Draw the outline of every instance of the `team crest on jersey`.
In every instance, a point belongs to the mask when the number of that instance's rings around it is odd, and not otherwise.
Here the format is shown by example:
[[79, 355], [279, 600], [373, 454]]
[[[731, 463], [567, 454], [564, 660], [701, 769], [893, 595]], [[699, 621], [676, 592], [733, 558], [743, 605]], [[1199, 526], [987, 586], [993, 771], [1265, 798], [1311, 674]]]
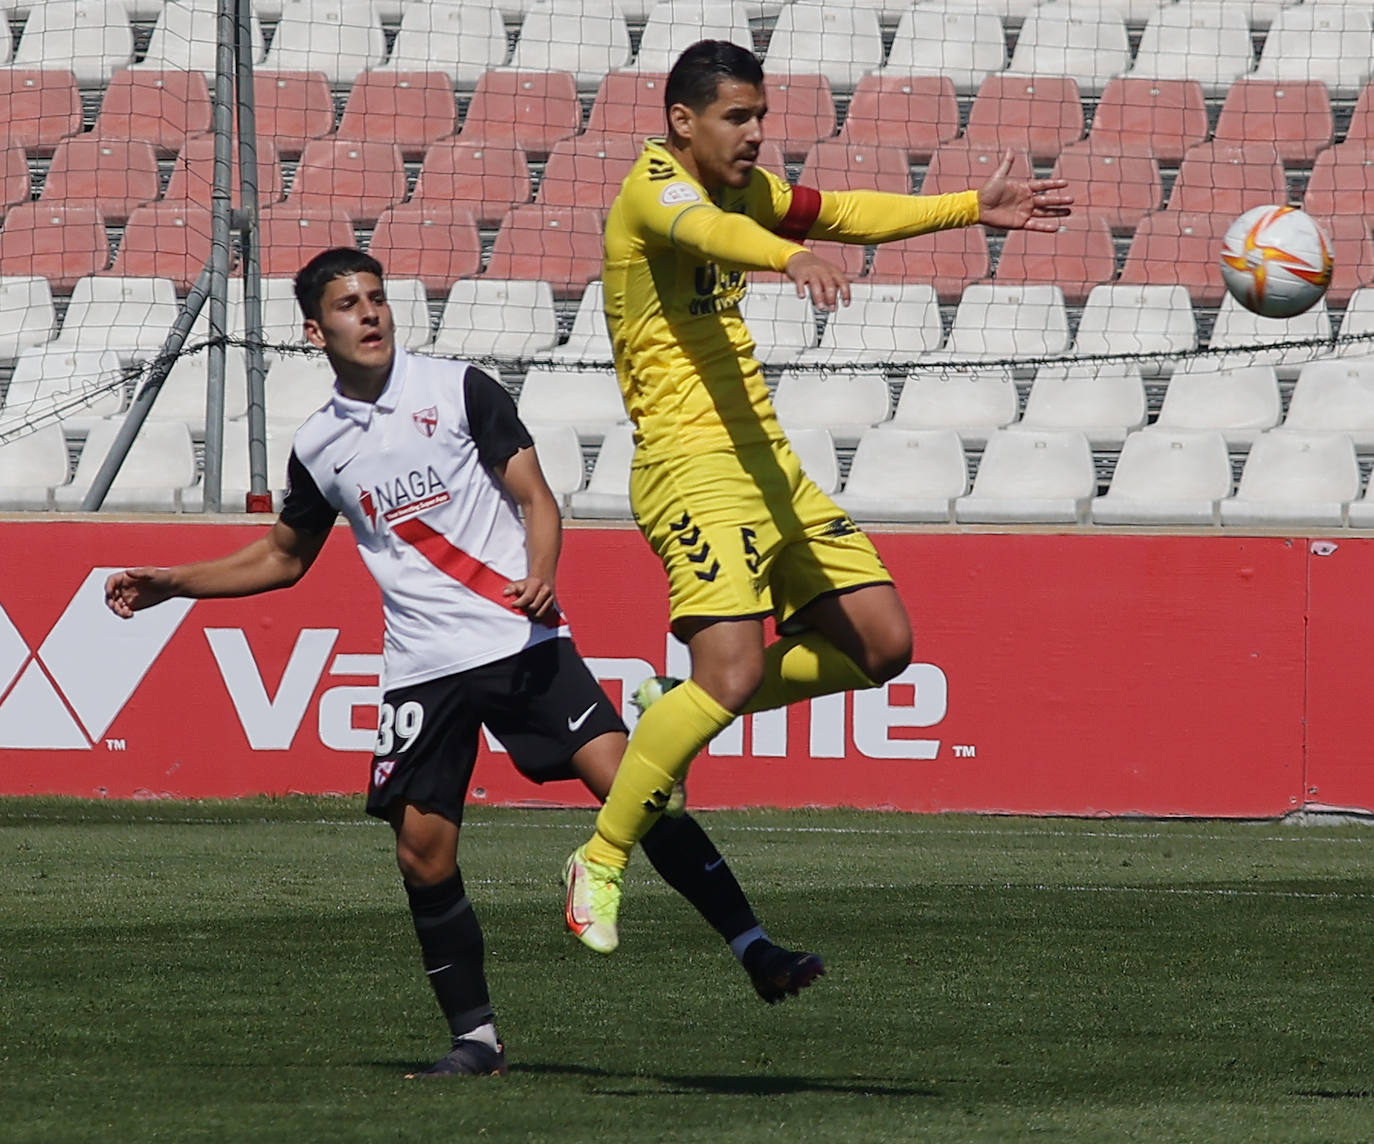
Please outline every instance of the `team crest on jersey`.
[[396, 759], [386, 759], [377, 762], [374, 767], [373, 776], [373, 788], [380, 788], [389, 780], [396, 764]]
[[426, 437], [432, 437], [437, 429], [438, 419], [436, 406], [431, 406], [412, 413], [413, 422], [418, 431]]
[[702, 201], [699, 192], [688, 183], [678, 181], [666, 185], [662, 190], [659, 197], [660, 203], [665, 206], [669, 206]]

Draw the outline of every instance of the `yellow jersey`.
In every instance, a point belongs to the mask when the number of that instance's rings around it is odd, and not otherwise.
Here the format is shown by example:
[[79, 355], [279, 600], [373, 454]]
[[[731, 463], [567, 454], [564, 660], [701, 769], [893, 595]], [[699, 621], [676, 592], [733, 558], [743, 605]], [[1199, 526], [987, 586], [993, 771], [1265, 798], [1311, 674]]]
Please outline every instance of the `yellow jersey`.
[[657, 138], [650, 140], [623, 183], [606, 221], [603, 278], [606, 315], [620, 387], [638, 439], [638, 464], [673, 456], [727, 450], [783, 437], [751, 339], [740, 313], [748, 269], [783, 270], [807, 236], [870, 243], [978, 221], [977, 192], [923, 198], [870, 192], [821, 192], [791, 184], [756, 166], [745, 188], [724, 188], [714, 199]]

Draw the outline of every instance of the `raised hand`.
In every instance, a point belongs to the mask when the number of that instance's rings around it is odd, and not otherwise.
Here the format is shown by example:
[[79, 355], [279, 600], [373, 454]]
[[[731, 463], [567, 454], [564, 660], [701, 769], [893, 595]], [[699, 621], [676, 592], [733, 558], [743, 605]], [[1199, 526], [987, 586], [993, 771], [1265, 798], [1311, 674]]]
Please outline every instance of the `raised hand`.
[[1058, 219], [1071, 214], [1072, 196], [1062, 193], [1069, 184], [1066, 180], [1050, 179], [1016, 180], [1009, 178], [1014, 153], [1008, 150], [998, 168], [978, 192], [980, 223], [1002, 229], [1024, 229], [1054, 233], [1059, 227]]

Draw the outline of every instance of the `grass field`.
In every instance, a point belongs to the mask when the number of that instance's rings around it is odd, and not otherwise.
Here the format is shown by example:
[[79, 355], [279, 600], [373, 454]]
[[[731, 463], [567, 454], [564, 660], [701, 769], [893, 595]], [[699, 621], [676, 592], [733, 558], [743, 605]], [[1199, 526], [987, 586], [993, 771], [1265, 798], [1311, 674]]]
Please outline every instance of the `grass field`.
[[563, 934], [557, 868], [591, 822], [587, 812], [473, 810], [464, 840], [464, 874], [487, 933], [489, 977], [512, 1067], [508, 1079], [407, 1083], [401, 1074], [442, 1054], [447, 1036], [425, 983], [384, 827], [366, 823], [358, 801], [291, 799], [209, 804], [0, 801], [0, 1141], [1019, 1141], [1366, 1141], [1374, 1139], [1374, 909], [1374, 834], [1365, 826], [940, 818], [837, 812], [704, 814], [776, 939], [822, 952], [831, 972], [800, 998], [770, 1009], [756, 999], [722, 942], [637, 859], [631, 869], [620, 952], [600, 959]]

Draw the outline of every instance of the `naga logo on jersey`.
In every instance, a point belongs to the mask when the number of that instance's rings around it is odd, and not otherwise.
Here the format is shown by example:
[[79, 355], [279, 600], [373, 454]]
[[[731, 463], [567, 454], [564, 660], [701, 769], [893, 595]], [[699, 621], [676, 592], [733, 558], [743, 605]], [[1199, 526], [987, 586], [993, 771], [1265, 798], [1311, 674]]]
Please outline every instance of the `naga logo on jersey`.
[[417, 430], [426, 437], [432, 437], [437, 429], [438, 419], [436, 406], [431, 406], [412, 413], [413, 422]]
[[450, 495], [441, 477], [432, 465], [423, 470], [413, 469], [406, 473], [397, 475], [369, 490], [359, 486], [359, 504], [371, 527], [377, 528], [379, 514], [389, 525], [416, 515], [426, 510], [450, 502]]
[[702, 201], [698, 191], [689, 184], [681, 181], [670, 183], [663, 188], [659, 196], [660, 203], [665, 206], [670, 206]]

